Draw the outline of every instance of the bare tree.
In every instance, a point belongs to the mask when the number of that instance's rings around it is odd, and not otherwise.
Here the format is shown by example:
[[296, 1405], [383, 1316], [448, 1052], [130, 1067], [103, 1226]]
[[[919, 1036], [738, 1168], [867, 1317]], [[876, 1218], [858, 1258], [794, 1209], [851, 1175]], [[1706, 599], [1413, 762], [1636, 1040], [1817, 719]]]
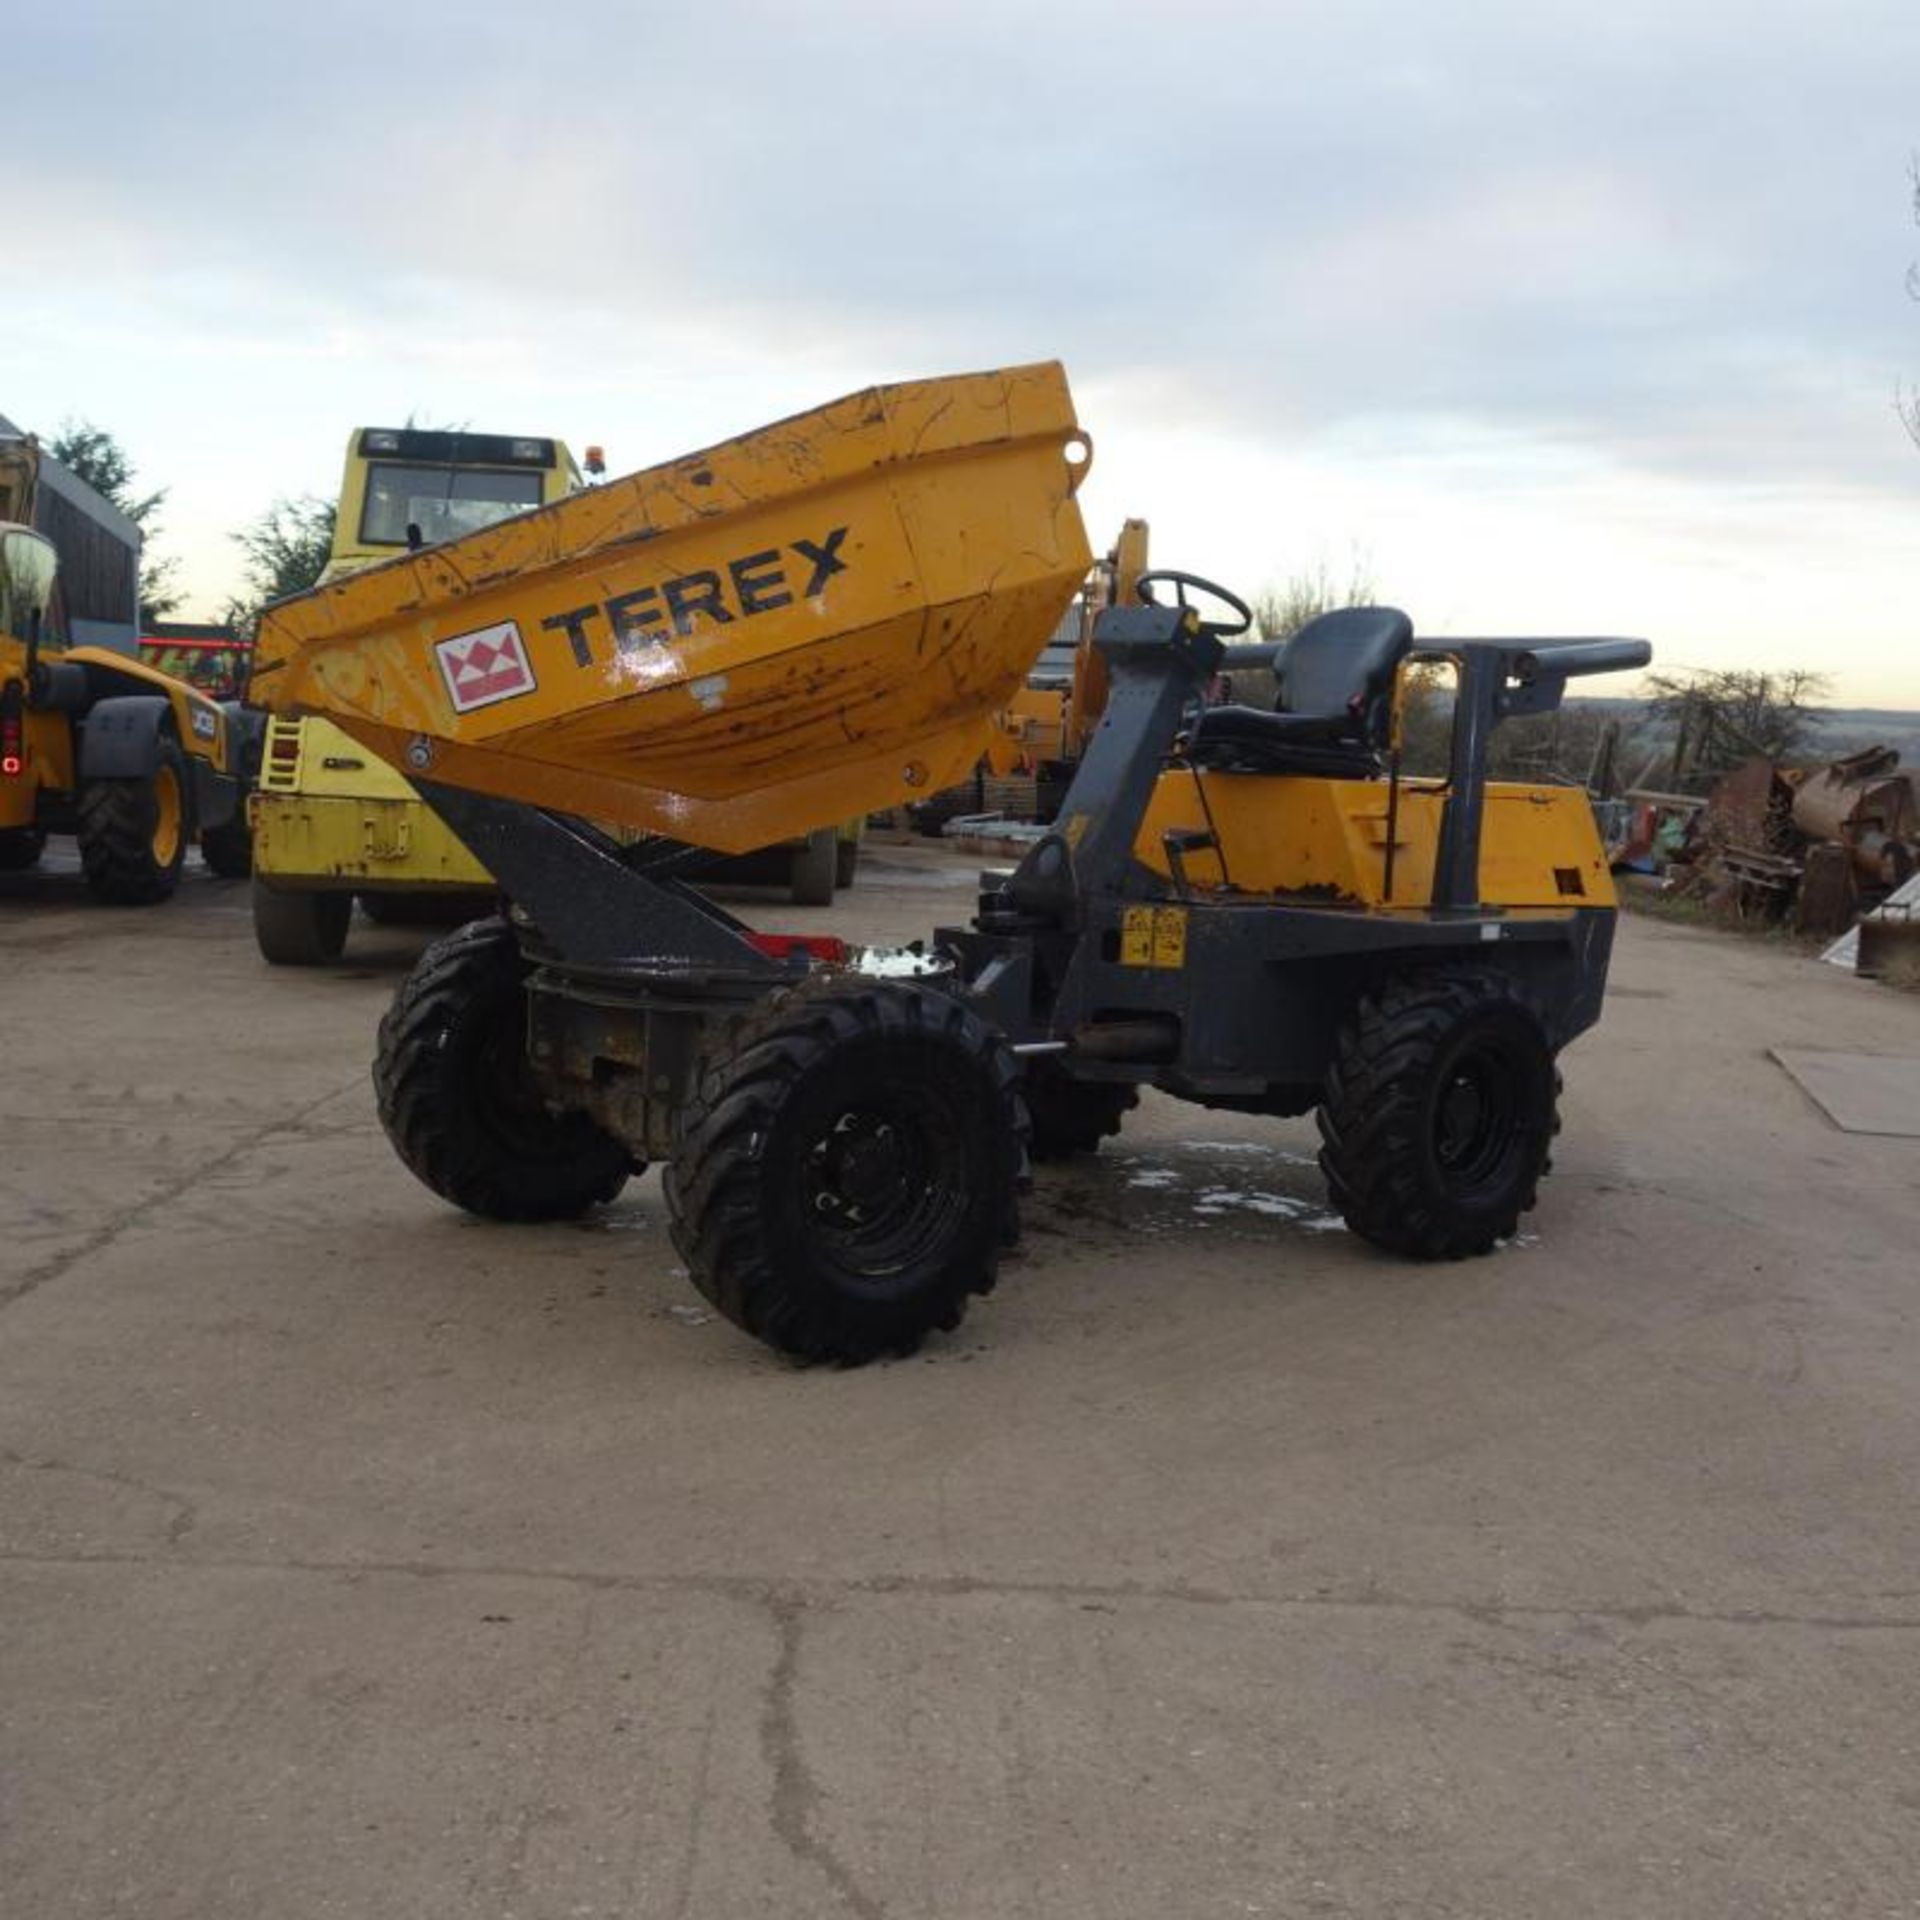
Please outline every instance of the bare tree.
[[[1343, 582], [1337, 579], [1324, 557], [1317, 558], [1276, 585], [1270, 584], [1252, 598], [1255, 635], [1265, 642], [1281, 643], [1317, 616], [1340, 607], [1373, 604], [1378, 594], [1369, 567], [1356, 552]], [[1264, 669], [1241, 670], [1232, 675], [1231, 689], [1234, 699], [1262, 706], [1271, 705], [1277, 693], [1277, 680]]]
[[1284, 640], [1312, 619], [1335, 608], [1374, 604], [1378, 591], [1369, 565], [1358, 552], [1352, 557], [1344, 582], [1336, 579], [1324, 556], [1257, 594], [1252, 601], [1256, 627], [1262, 639], [1271, 642]]
[[1828, 690], [1828, 676], [1802, 668], [1773, 672], [1748, 669], [1729, 669], [1685, 674], [1652, 674], [1647, 679], [1653, 695], [1644, 703], [1647, 716], [1673, 735], [1667, 780], [1676, 790], [1707, 783], [1732, 767], [1755, 757], [1787, 762], [1809, 750], [1821, 723], [1819, 708]]

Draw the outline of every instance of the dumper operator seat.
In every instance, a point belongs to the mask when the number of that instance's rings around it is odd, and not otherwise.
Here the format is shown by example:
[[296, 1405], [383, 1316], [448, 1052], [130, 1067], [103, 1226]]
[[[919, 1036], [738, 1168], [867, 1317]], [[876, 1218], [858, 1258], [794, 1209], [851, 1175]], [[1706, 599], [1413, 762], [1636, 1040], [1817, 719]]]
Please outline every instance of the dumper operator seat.
[[1332, 610], [1305, 624], [1286, 642], [1274, 664], [1281, 692], [1275, 711], [1246, 705], [1223, 705], [1203, 711], [1188, 736], [1186, 757], [1195, 765], [1218, 770], [1363, 778], [1376, 774], [1390, 734], [1392, 693], [1396, 668], [1412, 648], [1414, 631], [1407, 615], [1390, 607], [1355, 607]]

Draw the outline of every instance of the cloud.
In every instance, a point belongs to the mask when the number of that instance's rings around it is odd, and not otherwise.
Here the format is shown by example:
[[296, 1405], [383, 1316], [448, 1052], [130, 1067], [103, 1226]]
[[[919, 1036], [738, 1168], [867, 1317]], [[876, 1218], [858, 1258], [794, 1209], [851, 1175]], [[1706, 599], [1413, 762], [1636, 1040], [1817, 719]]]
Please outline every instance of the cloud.
[[[656, 458], [868, 380], [1059, 354], [1103, 405], [1102, 445], [1233, 448], [1236, 470], [1320, 474], [1319, 498], [1591, 514], [1602, 473], [1608, 526], [1684, 546], [1685, 528], [1648, 526], [1652, 505], [1705, 522], [1732, 499], [1764, 542], [1796, 499], [1849, 551], [1848, 517], [1910, 500], [1920, 469], [1890, 410], [1897, 381], [1920, 374], [1920, 319], [1901, 278], [1920, 241], [1905, 217], [1920, 9], [1868, 0], [1820, 13], [1783, 4], [1413, 4], [1106, 6], [705, 5], [695, 8], [342, 5], [308, 14], [211, 4], [110, 7], [81, 1], [16, 25], [9, 56], [39, 82], [15, 108], [18, 149], [41, 161], [35, 192], [10, 199], [14, 368], [38, 405], [151, 424], [166, 461], [179, 457], [183, 419], [241, 418], [260, 452], [176, 493], [208, 525], [282, 468], [325, 487], [346, 425], [398, 408], [547, 429], [546, 408], [630, 458]], [[129, 362], [172, 391], [132, 390]]]

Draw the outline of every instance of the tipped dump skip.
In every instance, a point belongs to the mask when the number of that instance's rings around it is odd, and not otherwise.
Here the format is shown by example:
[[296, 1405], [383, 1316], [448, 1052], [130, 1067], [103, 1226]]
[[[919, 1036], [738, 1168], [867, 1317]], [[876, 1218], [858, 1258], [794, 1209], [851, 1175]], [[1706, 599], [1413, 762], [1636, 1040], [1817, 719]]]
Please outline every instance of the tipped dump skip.
[[403, 772], [724, 850], [742, 851], [924, 794], [963, 775], [1081, 581], [1091, 558], [1075, 495], [1088, 453], [1060, 365], [1048, 364], [876, 388], [279, 603], [262, 618], [253, 697], [276, 712], [325, 714]]

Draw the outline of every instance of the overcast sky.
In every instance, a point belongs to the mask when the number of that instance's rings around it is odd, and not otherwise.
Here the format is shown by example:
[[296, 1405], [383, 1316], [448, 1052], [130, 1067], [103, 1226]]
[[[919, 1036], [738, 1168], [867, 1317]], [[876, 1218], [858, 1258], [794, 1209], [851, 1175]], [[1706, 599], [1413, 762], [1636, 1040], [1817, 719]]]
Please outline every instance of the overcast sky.
[[1893, 410], [1903, 380], [1920, 383], [1920, 313], [1903, 280], [1920, 247], [1908, 173], [1920, 141], [1920, 3], [1622, 3], [1098, 4], [525, 4], [66, 4], [9, 11], [8, 264], [0, 411], [48, 435], [72, 415], [110, 427], [168, 499], [161, 548], [182, 556], [193, 611], [213, 614], [238, 579], [230, 533], [279, 495], [334, 491], [348, 429], [407, 418], [604, 443], [615, 471], [649, 464], [874, 381], [1060, 357], [1097, 450], [1084, 500], [1097, 544], [1130, 512], [1152, 521], [1155, 559], [1253, 590], [1310, 566], [1361, 563], [1424, 632], [1638, 632], [1668, 665], [1816, 664], [1845, 703], [1920, 706], [1920, 598], [1914, 590], [1920, 457]]

